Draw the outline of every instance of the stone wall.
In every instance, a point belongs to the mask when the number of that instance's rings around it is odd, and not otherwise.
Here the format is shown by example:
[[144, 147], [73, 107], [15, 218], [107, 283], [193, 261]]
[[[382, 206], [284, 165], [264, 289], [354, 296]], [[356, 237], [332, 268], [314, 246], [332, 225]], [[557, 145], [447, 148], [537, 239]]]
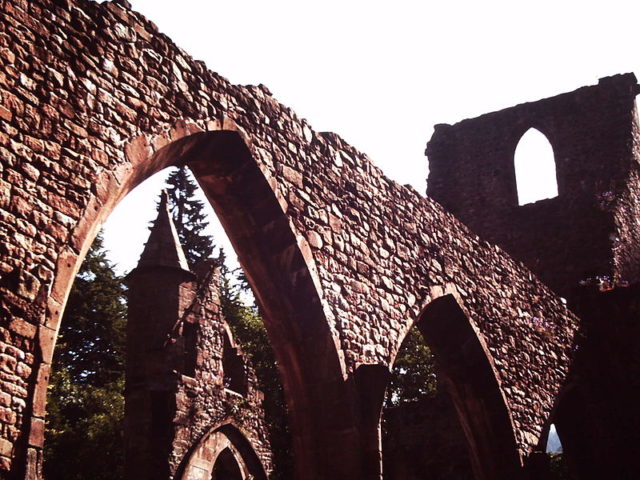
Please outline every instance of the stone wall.
[[[450, 125], [439, 125], [427, 147], [430, 167], [428, 193], [484, 238], [495, 241], [516, 258], [524, 262], [549, 285], [566, 298], [569, 306], [581, 319], [580, 334], [575, 344], [577, 353], [570, 377], [558, 399], [551, 421], [556, 424], [568, 462], [581, 479], [634, 478], [640, 476], [640, 464], [632, 451], [639, 446], [640, 417], [635, 406], [640, 400], [640, 349], [637, 319], [639, 298], [638, 279], [640, 264], [639, 200], [640, 134], [635, 97], [640, 91], [633, 73], [600, 79], [598, 84], [554, 97], [520, 105]], [[518, 207], [514, 169], [514, 153], [521, 136], [530, 128], [536, 128], [546, 135], [553, 147], [559, 196]]]
[[[610, 278], [614, 283], [639, 280], [640, 251], [635, 240], [640, 232], [636, 221], [640, 208], [637, 196], [639, 167], [638, 145], [640, 140], [634, 98], [640, 91], [633, 73], [600, 79], [598, 84], [554, 97], [516, 106], [451, 125], [438, 125], [427, 147], [429, 162], [428, 194], [453, 213], [480, 236], [501, 246], [513, 256], [526, 264], [549, 285], [564, 296], [569, 296], [583, 279], [597, 276]], [[518, 206], [514, 167], [514, 153], [519, 140], [529, 128], [536, 128], [548, 138], [554, 150], [558, 191], [558, 197]]]
[[47, 380], [56, 333], [71, 282], [100, 224], [131, 189], [163, 167], [188, 163], [229, 234], [265, 314], [265, 322], [281, 371], [291, 418], [298, 478], [379, 478], [378, 428], [363, 417], [382, 401], [384, 390], [359, 396], [355, 373], [363, 365], [390, 366], [406, 332], [428, 304], [446, 293], [454, 298], [484, 348], [494, 380], [495, 408], [512, 430], [511, 454], [520, 466], [536, 446], [570, 364], [576, 321], [560, 301], [525, 268], [496, 247], [479, 239], [435, 202], [388, 179], [365, 156], [333, 133], [320, 133], [273, 98], [264, 86], [236, 86], [191, 58], [122, 1], [99, 4], [82, 0], [1, 0], [0, 25], [0, 232], [6, 240], [0, 248], [0, 296], [2, 367], [3, 415], [0, 419], [0, 464], [6, 478], [39, 478]]

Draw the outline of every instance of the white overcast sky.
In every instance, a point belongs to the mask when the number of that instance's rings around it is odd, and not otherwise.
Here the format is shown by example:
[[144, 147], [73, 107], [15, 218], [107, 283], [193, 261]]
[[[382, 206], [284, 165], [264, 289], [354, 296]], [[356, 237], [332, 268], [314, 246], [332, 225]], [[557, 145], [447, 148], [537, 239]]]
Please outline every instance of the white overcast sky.
[[[265, 84], [279, 101], [291, 107], [318, 131], [334, 131], [369, 156], [388, 176], [402, 184], [410, 183], [423, 194], [428, 168], [424, 150], [435, 123], [449, 123], [596, 83], [600, 77], [627, 72], [640, 73], [640, 43], [637, 38], [640, 1], [444, 1], [304, 1], [130, 0], [134, 9], [145, 15], [187, 52], [236, 84]], [[146, 225], [155, 214], [154, 203], [163, 180], [153, 179], [150, 186], [144, 184], [124, 201], [107, 222], [106, 244], [122, 271], [133, 267], [148, 233]]]

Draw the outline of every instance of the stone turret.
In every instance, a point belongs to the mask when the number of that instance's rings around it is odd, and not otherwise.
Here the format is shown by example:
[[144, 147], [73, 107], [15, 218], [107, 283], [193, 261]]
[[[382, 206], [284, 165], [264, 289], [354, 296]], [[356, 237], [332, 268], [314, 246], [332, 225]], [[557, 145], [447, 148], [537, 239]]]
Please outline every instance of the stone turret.
[[125, 400], [126, 478], [130, 480], [187, 479], [208, 478], [224, 464], [219, 458], [228, 460], [247, 476], [264, 480], [271, 468], [271, 455], [262, 410], [262, 393], [256, 388], [257, 379], [222, 315], [220, 303], [219, 269], [214, 261], [206, 260], [194, 265], [193, 274], [188, 265], [169, 211], [167, 195], [163, 192], [157, 217], [137, 267], [128, 275], [129, 303]]
[[162, 267], [185, 271], [191, 273], [174, 224], [169, 211], [167, 192], [162, 190], [159, 210], [150, 235], [139, 261], [137, 268], [133, 271], [138, 271], [142, 269]]
[[176, 380], [174, 371], [180, 359], [173, 345], [172, 334], [177, 322], [194, 299], [197, 287], [195, 275], [190, 271], [174, 225], [169, 212], [167, 196], [163, 191], [157, 217], [137, 267], [127, 277], [129, 300], [125, 400], [125, 425], [127, 478], [134, 479], [168, 478], [168, 463], [173, 435], [170, 429]]

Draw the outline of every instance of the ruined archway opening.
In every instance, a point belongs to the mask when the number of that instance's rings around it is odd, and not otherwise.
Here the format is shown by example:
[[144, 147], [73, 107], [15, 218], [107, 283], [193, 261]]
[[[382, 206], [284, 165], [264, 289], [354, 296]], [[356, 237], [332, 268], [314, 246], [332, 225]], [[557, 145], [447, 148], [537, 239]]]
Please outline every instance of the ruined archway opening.
[[474, 480], [505, 479], [519, 475], [521, 461], [515, 435], [515, 428], [488, 349], [468, 314], [458, 302], [454, 294], [447, 294], [429, 303], [420, 315], [417, 326], [434, 354], [439, 383], [443, 386], [451, 399], [464, 434]]
[[514, 165], [518, 202], [519, 206], [558, 196], [558, 184], [556, 172], [556, 161], [552, 145], [544, 134], [535, 128], [530, 128], [521, 136], [514, 153]]
[[[72, 358], [70, 368], [77, 381], [72, 382], [65, 370], [57, 371], [58, 361], [54, 362], [53, 396], [49, 396], [51, 412], [48, 416], [45, 469], [48, 478], [101, 478], [101, 471], [111, 479], [131, 478], [125, 458], [123, 445], [141, 445], [140, 432], [148, 428], [152, 450], [162, 451], [167, 462], [152, 460], [144, 463], [157, 463], [154, 471], [168, 472], [169, 444], [173, 435], [171, 420], [180, 409], [175, 400], [176, 391], [168, 390], [166, 385], [172, 375], [159, 376], [156, 368], [151, 381], [154, 385], [146, 394], [135, 387], [141, 376], [140, 364], [174, 362], [171, 370], [189, 378], [186, 383], [198, 384], [202, 373], [202, 357], [210, 357], [212, 352], [202, 350], [202, 337], [217, 333], [202, 326], [186, 306], [194, 298], [189, 292], [195, 277], [216, 277], [210, 287], [203, 281], [202, 287], [215, 289], [215, 302], [202, 310], [221, 309], [221, 299], [235, 296], [222, 290], [238, 287], [218, 278], [221, 270], [211, 268], [217, 264], [216, 260], [203, 261], [191, 266], [198, 275], [190, 274], [188, 265], [181, 261], [171, 237], [154, 237], [160, 213], [140, 258], [141, 245], [132, 246], [140, 259], [135, 270], [147, 272], [142, 282], [152, 287], [141, 294], [137, 288], [133, 297], [144, 312], [137, 317], [151, 321], [134, 328], [140, 332], [125, 332], [127, 303], [123, 279], [115, 273], [102, 248], [102, 236], [96, 238], [97, 252], [90, 248], [76, 280], [63, 317], [57, 357]], [[269, 342], [257, 310], [235, 298], [227, 312], [236, 326], [245, 324], [249, 313], [251, 326], [263, 335], [252, 335], [253, 349], [272, 359], [270, 377], [261, 379], [269, 395], [270, 417], [279, 451], [285, 450], [286, 460], [283, 467], [276, 470], [276, 476], [287, 476], [291, 468], [291, 443], [282, 388]], [[227, 326], [219, 329], [221, 370], [208, 370], [211, 382], [219, 382], [229, 394], [247, 396], [249, 389], [246, 361]], [[100, 290], [93, 296], [86, 296], [98, 289], [91, 284], [96, 278], [96, 271], [86, 269], [97, 262], [112, 275], [111, 291]], [[114, 302], [121, 308], [116, 320], [103, 313], [88, 326], [87, 310], [100, 313], [100, 301]], [[141, 350], [147, 350], [145, 357], [133, 367], [128, 366], [128, 388], [125, 394], [125, 339], [130, 343], [129, 360], [135, 362]], [[108, 373], [116, 385], [97, 385], [91, 385], [91, 378]], [[98, 355], [106, 356], [105, 351], [118, 358], [109, 365], [94, 360]], [[117, 345], [101, 345], [116, 335]], [[74, 343], [67, 341], [68, 332], [72, 332]], [[270, 397], [274, 390], [280, 396], [275, 400]], [[146, 218], [142, 226], [149, 235]], [[117, 320], [119, 329], [114, 332], [113, 323]], [[69, 316], [82, 318], [71, 323]], [[158, 211], [169, 208], [158, 204]], [[160, 191], [150, 193], [156, 199]], [[130, 414], [125, 416], [125, 402]], [[130, 274], [127, 282], [136, 281]], [[139, 454], [128, 452], [130, 458]], [[93, 339], [87, 333], [95, 331]], [[101, 454], [106, 460], [100, 464]]]
[[257, 453], [243, 433], [232, 424], [225, 424], [207, 432], [188, 455], [184, 459], [174, 478], [181, 480], [201, 479], [208, 480], [232, 480], [236, 479], [245, 480], [267, 480], [267, 478], [274, 478], [272, 474], [268, 475], [261, 462]]
[[232, 451], [228, 448], [225, 448], [219, 455], [215, 462], [211, 478], [211, 480], [243, 480], [241, 469]]
[[435, 357], [418, 328], [414, 326], [408, 332], [396, 357], [390, 377], [382, 415], [382, 443], [384, 480], [418, 479], [422, 478], [471, 480], [473, 478], [464, 436], [453, 405], [444, 385], [439, 384]]

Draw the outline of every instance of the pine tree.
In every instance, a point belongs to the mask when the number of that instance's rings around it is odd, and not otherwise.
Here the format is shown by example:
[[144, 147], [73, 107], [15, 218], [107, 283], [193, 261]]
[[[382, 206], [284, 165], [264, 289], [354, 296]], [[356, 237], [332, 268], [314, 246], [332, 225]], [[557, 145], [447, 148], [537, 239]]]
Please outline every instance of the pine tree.
[[209, 223], [206, 217], [203, 202], [195, 198], [195, 194], [198, 188], [197, 184], [186, 166], [182, 166], [173, 171], [168, 177], [166, 183], [172, 217], [182, 246], [189, 265], [192, 266], [200, 260], [212, 258], [215, 247], [212, 236], [203, 233]]
[[63, 318], [55, 354], [49, 388], [45, 450], [45, 476], [48, 480], [115, 479], [123, 478], [124, 360], [126, 319], [125, 289], [121, 278], [116, 275], [103, 247], [100, 234], [89, 251], [74, 282]]

